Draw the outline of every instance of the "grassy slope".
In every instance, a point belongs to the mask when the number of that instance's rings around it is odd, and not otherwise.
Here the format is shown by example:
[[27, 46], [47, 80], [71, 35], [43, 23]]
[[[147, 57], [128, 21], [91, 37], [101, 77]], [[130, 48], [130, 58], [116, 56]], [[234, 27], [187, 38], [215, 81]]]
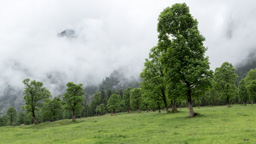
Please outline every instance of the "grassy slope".
[[[201, 116], [194, 118], [187, 118], [188, 110], [184, 108], [178, 113], [172, 113], [168, 114], [164, 112], [160, 113], [155, 112], [129, 113], [131, 114], [124, 113], [113, 116], [109, 115], [80, 119], [75, 123], [69, 122], [72, 120], [63, 120], [55, 122], [48, 122], [37, 125], [10, 127], [0, 127], [0, 143], [24, 143], [28, 144], [45, 143], [123, 143], [140, 143], [138, 144], [145, 143], [192, 143], [196, 144], [201, 143], [214, 143], [218, 144], [223, 143], [256, 143], [256, 106], [249, 105], [245, 107], [240, 105], [236, 105], [231, 108], [227, 108], [226, 106], [216, 107], [200, 107], [202, 109], [194, 108], [195, 111], [201, 114]], [[249, 139], [249, 141], [244, 141], [244, 139]]]

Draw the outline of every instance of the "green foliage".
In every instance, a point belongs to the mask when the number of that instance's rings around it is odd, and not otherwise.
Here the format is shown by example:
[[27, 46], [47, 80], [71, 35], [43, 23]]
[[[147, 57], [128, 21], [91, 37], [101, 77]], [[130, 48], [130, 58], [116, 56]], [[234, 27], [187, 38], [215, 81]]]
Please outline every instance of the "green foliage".
[[240, 102], [245, 104], [246, 106], [246, 104], [249, 100], [249, 97], [246, 87], [245, 79], [242, 79], [239, 83], [238, 89], [239, 101]]
[[108, 111], [112, 111], [115, 115], [115, 112], [120, 110], [121, 106], [120, 103], [121, 105], [121, 99], [120, 95], [116, 94], [112, 94], [109, 99], [107, 103], [107, 107]]
[[124, 99], [123, 97], [124, 101], [124, 104], [125, 110], [129, 112], [131, 110], [130, 101], [130, 93], [131, 89], [129, 86], [124, 92]]
[[227, 104], [230, 104], [231, 100], [233, 99], [236, 94], [236, 87], [235, 83], [237, 78], [238, 77], [232, 64], [227, 62], [224, 62], [221, 66], [220, 68], [216, 68], [215, 71], [214, 75], [215, 89], [219, 91], [220, 93], [221, 98], [227, 99], [226, 100]]
[[2, 116], [0, 118], [0, 126], [6, 126], [8, 121], [8, 119], [6, 115]]
[[25, 118], [25, 113], [26, 115], [25, 111], [20, 111], [18, 115], [18, 117], [17, 124], [20, 125], [21, 124], [25, 124], [26, 119]]
[[217, 90], [215, 88], [213, 83], [212, 88], [211, 86], [207, 92], [205, 92], [206, 100], [207, 102], [213, 106], [217, 104], [219, 98], [219, 94]]
[[23, 124], [24, 124], [28, 125], [33, 123], [34, 122], [33, 118], [31, 114], [31, 112], [28, 112], [24, 110], [24, 107], [22, 107], [20, 113], [19, 111], [17, 123], [18, 125]]
[[244, 80], [245, 80], [245, 86], [249, 96], [249, 101], [252, 103], [256, 101], [256, 69], [251, 69], [248, 73]]
[[55, 97], [51, 100], [52, 99], [45, 100], [44, 104], [43, 105], [42, 112], [43, 120], [46, 121], [53, 121], [58, 120], [62, 118], [63, 104], [60, 98], [59, 97]]
[[96, 112], [101, 115], [103, 115], [107, 112], [106, 111], [105, 109], [106, 109], [104, 104], [101, 104], [96, 107]]
[[16, 122], [17, 118], [17, 112], [15, 108], [13, 107], [11, 107], [7, 110], [6, 115], [9, 121], [11, 126]]
[[47, 99], [51, 96], [50, 92], [44, 87], [42, 82], [38, 82], [34, 80], [32, 81], [29, 80], [31, 79], [25, 79], [23, 82], [25, 86], [25, 93], [24, 97], [25, 103], [25, 107], [28, 112], [31, 112], [31, 114], [34, 119], [34, 124], [38, 124], [37, 119], [35, 114], [35, 110], [36, 112], [41, 105], [42, 107], [42, 100]]
[[168, 112], [167, 98], [166, 93], [166, 87], [167, 83], [166, 82], [166, 78], [164, 72], [163, 66], [160, 60], [160, 52], [158, 48], [157, 47], [153, 47], [150, 52], [149, 57], [144, 64], [145, 68], [144, 69], [140, 75], [143, 80], [141, 83], [141, 87], [145, 93], [143, 97], [144, 100], [143, 100], [146, 105], [150, 103], [150, 101], [155, 101], [155, 103], [159, 102], [159, 100], [162, 100], [164, 102], [167, 112]]
[[132, 109], [135, 110], [140, 110], [141, 106], [143, 106], [142, 103], [143, 105], [142, 101], [143, 103], [141, 93], [141, 88], [135, 88], [131, 90], [130, 93], [130, 104]]
[[83, 106], [82, 108], [82, 103], [84, 99], [84, 92], [82, 86], [82, 84], [75, 84], [72, 82], [68, 82], [66, 86], [69, 87], [66, 90], [65, 94], [64, 95], [63, 100], [65, 104], [65, 108], [70, 111], [72, 112], [73, 120], [74, 121], [75, 121], [76, 115], [80, 110], [82, 110]]
[[169, 83], [178, 84], [180, 89], [179, 90], [187, 94], [187, 98], [190, 108], [190, 117], [194, 116], [192, 105], [192, 97], [197, 97], [197, 95], [192, 95], [193, 92], [198, 90], [205, 91], [210, 85], [210, 80], [212, 75], [212, 71], [210, 70], [208, 57], [205, 57], [205, 53], [207, 49], [203, 46], [203, 42], [205, 39], [200, 33], [198, 29], [198, 22], [191, 15], [189, 11], [189, 7], [184, 3], [182, 4], [175, 4], [171, 7], [166, 8], [159, 16], [158, 30], [159, 34], [158, 48], [161, 52], [161, 58], [164, 68], [166, 74], [168, 78]]
[[101, 102], [101, 92], [98, 92], [94, 94], [94, 97], [93, 102], [97, 105], [99, 105]]

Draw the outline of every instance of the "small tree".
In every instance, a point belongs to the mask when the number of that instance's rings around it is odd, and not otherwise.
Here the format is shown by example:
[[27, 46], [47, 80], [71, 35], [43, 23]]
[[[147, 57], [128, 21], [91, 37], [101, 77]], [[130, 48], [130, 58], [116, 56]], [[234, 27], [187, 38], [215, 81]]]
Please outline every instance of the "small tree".
[[25, 102], [25, 107], [28, 112], [31, 112], [31, 114], [34, 120], [34, 124], [38, 124], [38, 123], [35, 112], [36, 111], [39, 109], [37, 108], [41, 106], [41, 104], [42, 100], [47, 99], [51, 96], [50, 92], [44, 87], [42, 82], [38, 82], [34, 80], [32, 81], [29, 80], [31, 79], [25, 79], [23, 82], [25, 86], [25, 94], [24, 98]]
[[69, 87], [66, 90], [65, 94], [64, 95], [63, 100], [65, 104], [66, 107], [65, 108], [70, 111], [72, 112], [72, 121], [75, 121], [76, 116], [76, 112], [80, 111], [81, 109], [82, 111], [82, 104], [84, 97], [84, 92], [82, 86], [82, 84], [75, 84], [72, 82], [68, 82], [66, 86]]
[[94, 94], [94, 96], [93, 100], [96, 105], [99, 105], [101, 102], [101, 96], [102, 98], [101, 93], [102, 92], [98, 92]]
[[142, 95], [142, 102], [144, 106], [143, 106], [145, 110], [146, 108], [147, 113], [150, 107], [151, 109], [152, 103], [151, 105], [152, 101], [151, 97], [147, 95], [147, 92], [144, 92]]
[[8, 120], [6, 116], [6, 115], [2, 116], [0, 118], [0, 126], [6, 126], [7, 124], [7, 120]]
[[124, 91], [124, 105], [127, 112], [130, 112], [131, 107], [130, 104], [130, 94], [131, 88], [130, 87], [128, 88]]
[[256, 99], [256, 69], [251, 69], [248, 73], [246, 77], [245, 78], [245, 86], [248, 93], [249, 98], [248, 96], [248, 98], [252, 105]]
[[145, 68], [144, 69], [140, 75], [143, 80], [141, 83], [142, 90], [143, 89], [149, 91], [151, 91], [153, 95], [159, 96], [162, 100], [165, 106], [165, 108], [167, 113], [169, 112], [167, 100], [166, 91], [166, 84], [167, 86], [166, 80], [166, 76], [165, 76], [163, 64], [161, 63], [160, 58], [161, 54], [158, 47], [153, 47], [150, 52], [149, 55], [149, 59], [146, 59], [146, 61], [144, 64]]
[[107, 103], [107, 108], [108, 110], [113, 112], [114, 115], [116, 112], [117, 111], [119, 111], [121, 107], [120, 103], [121, 105], [121, 99], [120, 95], [116, 94], [112, 94], [109, 99]]
[[25, 111], [20, 111], [18, 115], [17, 125], [18, 123], [18, 125], [23, 124], [25, 124], [26, 120], [25, 115], [26, 115]]
[[61, 119], [62, 113], [62, 102], [60, 98], [58, 97], [54, 97], [56, 98], [46, 100], [44, 103], [42, 110], [43, 119], [46, 120], [55, 121], [59, 119]]
[[213, 86], [209, 88], [207, 92], [205, 92], [205, 98], [208, 103], [212, 105], [212, 107], [217, 103], [218, 99], [218, 93], [216, 89], [215, 90], [214, 86]]
[[131, 106], [133, 110], [138, 110], [140, 113], [140, 108], [142, 104], [142, 103], [141, 88], [133, 88], [135, 89], [131, 90], [130, 100]]
[[225, 98], [229, 108], [231, 105], [231, 101], [234, 97], [236, 94], [236, 87], [235, 83], [237, 78], [238, 77], [232, 64], [227, 62], [224, 62], [221, 66], [220, 68], [216, 68], [214, 75], [215, 88], [220, 91], [220, 94], [222, 98]]
[[96, 112], [101, 115], [104, 115], [106, 111], [105, 110], [105, 105], [103, 104], [101, 104], [96, 107]]
[[244, 104], [245, 107], [249, 99], [249, 97], [246, 87], [245, 79], [242, 79], [239, 83], [238, 89], [239, 101], [240, 102]]
[[10, 107], [7, 111], [6, 115], [8, 119], [10, 122], [10, 126], [14, 125], [13, 124], [17, 119], [17, 112], [15, 108], [14, 107]]

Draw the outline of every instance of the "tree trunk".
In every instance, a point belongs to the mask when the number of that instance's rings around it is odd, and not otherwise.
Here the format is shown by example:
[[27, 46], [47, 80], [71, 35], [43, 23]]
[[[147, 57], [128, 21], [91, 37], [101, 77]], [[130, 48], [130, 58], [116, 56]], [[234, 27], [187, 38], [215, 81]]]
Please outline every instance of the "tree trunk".
[[191, 84], [187, 83], [188, 89], [188, 96], [187, 96], [189, 108], [189, 117], [194, 117], [195, 115], [194, 111], [193, 110], [192, 103], [191, 92], [192, 94], [191, 90], [190, 85]]
[[10, 126], [12, 126], [12, 117], [10, 121]]
[[37, 126], [38, 122], [35, 115], [34, 111], [33, 110], [32, 114], [35, 126], [36, 124]]
[[252, 107], [254, 103], [252, 101], [251, 103]]
[[230, 102], [229, 101], [229, 96], [227, 96], [227, 100], [228, 108], [232, 107], [231, 106]]
[[243, 102], [244, 106], [246, 106], [246, 102]]
[[75, 116], [75, 110], [73, 109], [72, 115], [73, 113], [72, 120], [74, 122], [76, 117]]
[[161, 92], [162, 90], [162, 96], [165, 106], [166, 112], [169, 113], [169, 111], [166, 98], [165, 92], [162, 88]]
[[53, 121], [56, 121], [56, 115], [54, 110], [53, 114], [54, 118], [53, 117]]
[[175, 100], [171, 100], [172, 110], [172, 112], [176, 112], [177, 111], [176, 104]]
[[146, 103], [146, 110], [148, 113], [148, 105]]
[[189, 117], [194, 117], [195, 115], [194, 111], [193, 110], [192, 103], [191, 102], [187, 103], [189, 104]]

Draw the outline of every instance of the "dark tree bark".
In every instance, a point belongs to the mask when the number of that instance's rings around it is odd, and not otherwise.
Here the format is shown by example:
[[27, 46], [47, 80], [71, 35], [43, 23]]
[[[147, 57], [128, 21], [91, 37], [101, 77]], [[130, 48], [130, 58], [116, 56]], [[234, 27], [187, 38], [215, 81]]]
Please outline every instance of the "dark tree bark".
[[165, 106], [166, 112], [169, 113], [169, 111], [166, 98], [165, 91], [162, 89], [161, 88], [162, 94], [162, 98], [164, 102]]
[[[227, 96], [227, 100], [228, 108], [232, 107], [231, 106], [230, 100], [229, 96]], [[229, 85], [227, 85], [227, 95], [229, 90]]]
[[232, 107], [231, 106], [230, 102], [229, 101], [229, 96], [227, 96], [227, 100], [228, 108]]
[[32, 115], [34, 120], [34, 124], [37, 125], [38, 123], [37, 119], [36, 118], [35, 113], [36, 112], [32, 111]]
[[54, 109], [53, 114], [53, 121], [56, 121], [56, 114]]
[[161, 112], [160, 103], [158, 102], [157, 101], [158, 106], [158, 110], [160, 114]]
[[72, 121], [74, 122], [76, 117], [75, 114], [75, 109], [73, 109], [72, 114]]

